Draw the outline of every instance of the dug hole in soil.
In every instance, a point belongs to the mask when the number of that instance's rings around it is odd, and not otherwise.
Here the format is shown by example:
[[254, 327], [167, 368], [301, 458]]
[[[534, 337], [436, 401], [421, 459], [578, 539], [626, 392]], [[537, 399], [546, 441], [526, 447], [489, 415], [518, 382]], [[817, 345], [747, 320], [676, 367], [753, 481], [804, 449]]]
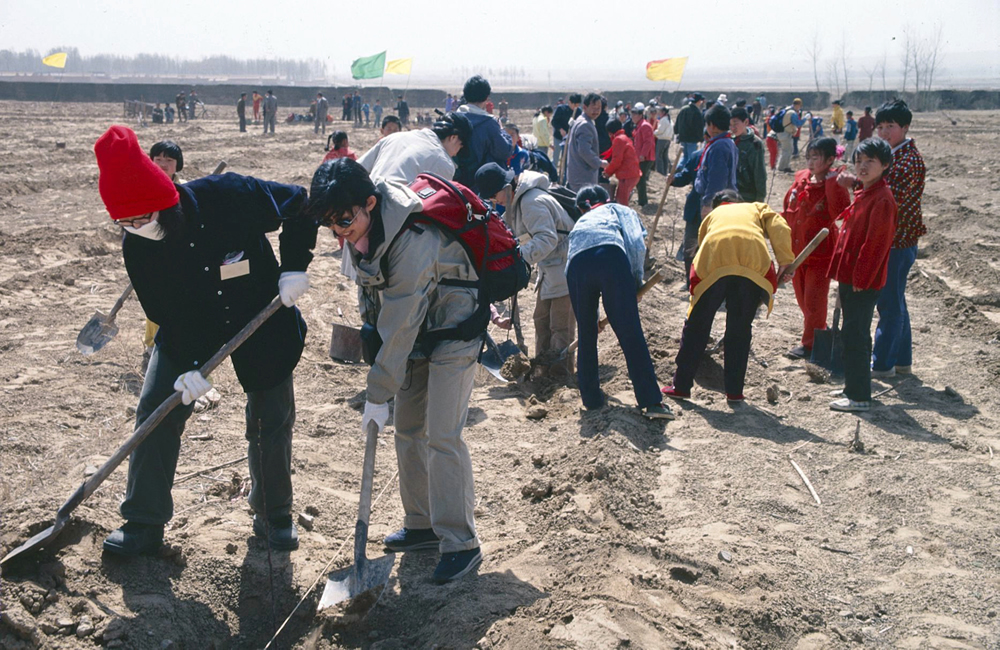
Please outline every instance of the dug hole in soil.
[[[477, 575], [443, 587], [429, 583], [437, 553], [400, 554], [388, 587], [367, 617], [345, 626], [328, 624], [313, 615], [329, 560], [335, 570], [349, 565], [364, 446], [360, 428], [366, 367], [337, 364], [326, 356], [332, 322], [358, 325], [355, 291], [339, 273], [340, 253], [332, 235], [321, 232], [301, 309], [311, 331], [295, 377], [298, 411], [294, 443], [295, 511], [313, 518], [297, 552], [269, 556], [252, 536], [245, 460], [174, 487], [175, 512], [161, 556], [126, 560], [101, 555], [101, 540], [122, 522], [117, 510], [125, 488], [125, 463], [81, 506], [54, 545], [4, 566], [0, 648], [262, 648], [317, 578], [321, 579], [272, 647], [455, 648], [997, 648], [1000, 637], [1000, 506], [998, 411], [1000, 368], [1000, 197], [1000, 112], [964, 112], [916, 115], [911, 132], [926, 160], [925, 220], [929, 227], [907, 288], [914, 340], [914, 377], [875, 382], [875, 391], [898, 385], [862, 417], [828, 411], [830, 383], [783, 354], [798, 343], [802, 318], [789, 288], [779, 291], [771, 317], [756, 320], [745, 407], [733, 411], [723, 397], [720, 353], [705, 355], [692, 402], [673, 406], [677, 420], [648, 422], [636, 411], [623, 357], [609, 327], [600, 338], [600, 374], [610, 405], [595, 413], [582, 413], [577, 390], [539, 380], [501, 384], [482, 371], [472, 396], [466, 433], [476, 474], [476, 519], [486, 558]], [[124, 304], [118, 337], [90, 358], [74, 348], [75, 335], [97, 309], [106, 313], [127, 282], [117, 229], [109, 222], [98, 194], [93, 142], [121, 116], [119, 104], [56, 105], [0, 101], [0, 552], [5, 553], [51, 523], [59, 506], [131, 433], [141, 380], [143, 314], [135, 299]], [[136, 129], [143, 149], [167, 137], [184, 147], [187, 180], [208, 173], [224, 158], [233, 172], [308, 186], [326, 140], [309, 126], [278, 124], [276, 137], [262, 138], [257, 124], [239, 135], [234, 116]], [[668, 278], [647, 295], [639, 310], [660, 381], [669, 384], [687, 301], [674, 252], [682, 234], [683, 190], [670, 192], [652, 253]], [[211, 377], [223, 398], [216, 407], [193, 415], [183, 436], [178, 477], [244, 457], [243, 394], [228, 362]], [[401, 525], [391, 427], [378, 448], [369, 556], [381, 555], [381, 538]], [[376, 131], [337, 122], [359, 153], [376, 141]], [[533, 349], [529, 290], [520, 299], [528, 346]], [[792, 176], [778, 174], [770, 202], [779, 207]], [[822, 503], [818, 505], [790, 461], [802, 468]], [[653, 176], [651, 196], [659, 198], [665, 179]], [[530, 113], [514, 110], [512, 120], [529, 125]]]

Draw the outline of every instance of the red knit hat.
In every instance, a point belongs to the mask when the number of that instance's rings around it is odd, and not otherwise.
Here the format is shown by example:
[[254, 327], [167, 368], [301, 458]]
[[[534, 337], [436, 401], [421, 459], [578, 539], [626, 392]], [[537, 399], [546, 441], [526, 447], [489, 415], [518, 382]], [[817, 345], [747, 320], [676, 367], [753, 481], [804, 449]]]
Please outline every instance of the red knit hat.
[[141, 150], [136, 135], [131, 129], [121, 126], [113, 126], [97, 140], [94, 148], [100, 172], [99, 181], [99, 191], [109, 213], [113, 220], [132, 218], [171, 207], [178, 203], [179, 195], [170, 178]]

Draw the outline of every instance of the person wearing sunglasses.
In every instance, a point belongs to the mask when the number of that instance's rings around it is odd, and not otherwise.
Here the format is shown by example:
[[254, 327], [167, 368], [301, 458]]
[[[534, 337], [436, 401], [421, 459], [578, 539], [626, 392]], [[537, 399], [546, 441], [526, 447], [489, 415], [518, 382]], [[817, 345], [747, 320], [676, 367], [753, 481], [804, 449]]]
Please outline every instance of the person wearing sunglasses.
[[473, 472], [469, 450], [462, 438], [482, 340], [480, 336], [468, 341], [441, 337], [444, 332], [465, 322], [478, 307], [477, 272], [460, 242], [431, 225], [408, 227], [408, 216], [423, 209], [421, 198], [405, 185], [379, 178], [372, 179], [360, 163], [344, 158], [322, 163], [313, 176], [308, 211], [316, 221], [347, 241], [345, 254], [349, 254], [357, 273], [368, 358], [373, 361], [367, 380], [362, 432], [373, 422], [381, 433], [389, 416], [389, 400], [395, 397], [394, 426], [401, 498], [404, 512], [403, 528], [385, 538], [385, 546], [397, 553], [436, 548], [442, 554], [432, 579], [439, 584], [458, 579], [475, 569], [483, 559], [473, 514], [475, 502]]
[[[182, 391], [182, 405], [172, 410], [131, 455], [122, 515], [127, 522], [108, 536], [103, 548], [110, 553], [129, 556], [155, 553], [162, 544], [164, 527], [173, 515], [171, 491], [184, 427], [195, 402], [212, 388], [199, 369], [278, 294], [284, 305], [231, 356], [238, 380], [247, 395], [246, 432], [252, 486], [248, 502], [255, 513], [252, 530], [277, 550], [298, 548], [297, 532], [292, 522], [291, 437], [295, 414], [292, 374], [303, 350], [306, 325], [294, 303], [309, 287], [307, 272], [317, 235], [317, 224], [303, 214], [307, 199], [306, 189], [229, 173], [175, 185], [140, 148], [134, 131], [115, 125], [99, 138], [94, 148], [99, 168], [99, 191], [112, 219], [123, 228], [122, 250], [126, 269], [145, 314], [160, 326], [136, 410], [137, 428], [175, 391]], [[280, 229], [280, 266], [266, 234]]]

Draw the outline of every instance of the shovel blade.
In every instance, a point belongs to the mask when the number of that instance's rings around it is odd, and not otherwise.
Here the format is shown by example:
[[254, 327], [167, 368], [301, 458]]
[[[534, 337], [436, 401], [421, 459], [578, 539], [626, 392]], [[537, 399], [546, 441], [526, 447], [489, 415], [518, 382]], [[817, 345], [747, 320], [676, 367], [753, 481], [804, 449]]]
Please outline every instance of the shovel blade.
[[814, 333], [814, 342], [809, 361], [836, 374], [843, 374], [843, 347], [841, 335], [838, 329], [816, 329]]
[[78, 335], [76, 346], [81, 353], [89, 356], [102, 348], [115, 337], [119, 330], [116, 322], [108, 323], [108, 316], [98, 311], [82, 329]]
[[0, 564], [6, 564], [10, 561], [23, 554], [41, 547], [51, 542], [59, 533], [63, 528], [68, 520], [68, 517], [61, 518], [57, 517], [55, 523], [51, 526], [33, 536], [21, 545], [11, 551], [0, 560]]
[[334, 323], [332, 327], [331, 341], [329, 355], [334, 360], [353, 363], [359, 363], [362, 358], [362, 342], [360, 329]]
[[333, 606], [355, 598], [371, 590], [386, 584], [393, 568], [396, 554], [391, 553], [382, 557], [371, 560], [360, 558], [355, 564], [350, 567], [330, 573], [317, 609], [320, 612]]
[[481, 358], [481, 363], [495, 378], [504, 383], [508, 381], [500, 374], [500, 370], [505, 362], [509, 357], [519, 353], [520, 351], [514, 341], [506, 340], [498, 345], [490, 336], [487, 341], [487, 346]]

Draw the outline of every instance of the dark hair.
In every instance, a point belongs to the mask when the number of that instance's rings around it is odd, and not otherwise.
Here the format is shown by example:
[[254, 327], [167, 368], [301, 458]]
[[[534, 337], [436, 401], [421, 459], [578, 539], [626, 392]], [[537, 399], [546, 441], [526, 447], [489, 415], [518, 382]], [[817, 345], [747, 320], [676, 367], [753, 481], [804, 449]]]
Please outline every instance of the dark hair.
[[365, 205], [369, 196], [378, 196], [374, 184], [363, 166], [348, 158], [340, 158], [326, 161], [317, 168], [312, 179], [306, 214], [318, 224], [328, 228], [332, 224], [333, 220], [354, 207]]
[[246, 97], [247, 93], [246, 92], [242, 92], [244, 93], [241, 93], [241, 97]]
[[332, 144], [332, 149], [339, 149], [344, 141], [348, 140], [348, 136], [346, 132], [341, 130], [337, 130], [332, 132], [328, 138], [327, 147], [328, 151]]
[[381, 124], [381, 128], [385, 128], [389, 123], [396, 123], [401, 129], [401, 121], [398, 116], [392, 115], [386, 115], [383, 119]]
[[432, 129], [442, 142], [452, 135], [457, 135], [463, 146], [467, 144], [471, 138], [472, 134], [471, 122], [462, 114], [460, 113], [449, 112], [434, 122]]
[[[586, 106], [591, 106], [595, 102], [600, 102], [602, 99], [601, 95], [597, 93], [591, 92], [586, 95], [583, 99], [582, 103]], [[576, 96], [579, 97], [579, 95]]]
[[586, 212], [599, 204], [610, 202], [610, 195], [604, 188], [599, 185], [587, 185], [580, 189], [576, 197], [576, 206], [582, 212]]
[[181, 204], [179, 202], [168, 208], [160, 210], [156, 222], [164, 234], [164, 241], [172, 243], [183, 235], [184, 229], [185, 218]]
[[619, 120], [615, 119], [609, 119], [605, 126], [607, 132], [612, 135], [616, 133], [623, 128], [622, 124]]
[[464, 97], [468, 103], [477, 103], [486, 101], [491, 93], [491, 87], [488, 81], [480, 75], [475, 75], [466, 81], [463, 90]]
[[717, 103], [716, 100], [706, 100], [705, 107], [706, 111], [709, 110]]
[[855, 152], [855, 156], [862, 154], [869, 158], [877, 159], [884, 165], [891, 165], [892, 159], [892, 151], [890, 145], [884, 140], [878, 137], [870, 137], [861, 142], [858, 146]]
[[810, 140], [806, 148], [806, 155], [814, 151], [819, 153], [826, 159], [831, 157], [835, 158], [837, 154], [837, 142], [835, 138], [831, 137], [823, 137]]
[[876, 112], [875, 117], [876, 125], [884, 123], [892, 122], [897, 124], [901, 127], [906, 127], [910, 125], [912, 121], [912, 114], [908, 106], [904, 100], [896, 99], [882, 104]]
[[749, 115], [746, 109], [738, 106], [730, 111], [731, 119], [738, 119], [745, 122], [749, 120]]
[[574, 103], [578, 104], [582, 102], [582, 95], [579, 93], [573, 93], [569, 95], [568, 100], [569, 103]]
[[705, 112], [705, 122], [714, 126], [721, 131], [728, 131], [730, 124], [731, 114], [729, 110], [722, 104], [717, 103]]
[[164, 140], [154, 144], [149, 151], [149, 156], [151, 160], [160, 154], [173, 159], [177, 162], [176, 171], [179, 172], [183, 169], [183, 156], [182, 151], [178, 144], [171, 140]]
[[853, 117], [853, 111], [848, 110], [846, 113], [847, 116], [849, 117]]
[[737, 203], [741, 202], [740, 196], [736, 190], [729, 188], [717, 192], [713, 197], [712, 202], [713, 209], [716, 208], [723, 203]]
[[866, 114], [871, 112], [872, 110], [873, 109], [869, 106], [865, 106], [864, 111]]
[[553, 113], [554, 111], [553, 107], [550, 105], [546, 105], [542, 107], [540, 112], [544, 114], [547, 113]]

